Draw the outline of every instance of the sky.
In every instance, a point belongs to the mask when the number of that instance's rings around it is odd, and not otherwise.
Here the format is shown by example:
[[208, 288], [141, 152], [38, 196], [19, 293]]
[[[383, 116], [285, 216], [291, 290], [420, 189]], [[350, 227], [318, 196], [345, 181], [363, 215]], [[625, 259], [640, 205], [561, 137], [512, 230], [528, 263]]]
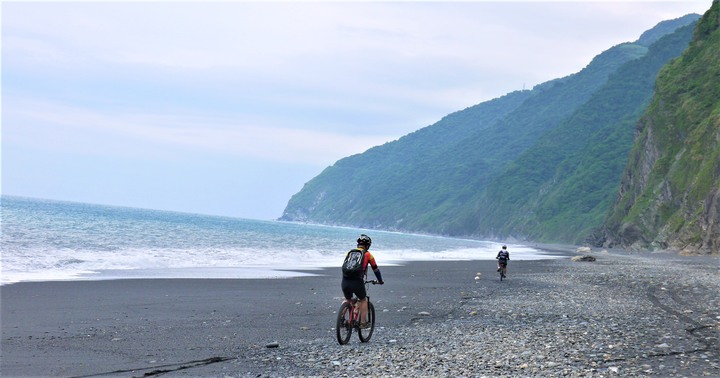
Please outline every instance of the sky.
[[342, 158], [397, 139], [464, 108], [580, 71], [597, 55], [615, 45], [633, 41], [661, 21], [709, 10], [713, 0], [678, 1], [432, 2], [417, 1], [222, 2], [82, 2], [2, 2], [2, 120], [2, 194], [50, 199], [268, 220], [280, 217], [288, 201], [305, 183]]

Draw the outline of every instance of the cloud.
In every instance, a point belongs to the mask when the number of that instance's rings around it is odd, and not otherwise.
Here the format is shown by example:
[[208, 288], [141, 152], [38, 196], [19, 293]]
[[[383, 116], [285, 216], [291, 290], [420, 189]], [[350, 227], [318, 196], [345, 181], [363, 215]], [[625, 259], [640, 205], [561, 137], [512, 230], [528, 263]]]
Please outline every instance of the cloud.
[[[95, 3], [7, 3], [3, 27], [4, 37], [3, 56], [11, 70], [35, 70], [43, 75], [53, 71], [86, 75], [97, 74], [95, 80], [111, 80], [103, 67], [110, 67], [119, 76], [149, 72], [160, 80], [176, 80], [177, 75], [197, 82], [207, 79], [208, 84], [227, 82], [241, 91], [243, 82], [266, 83], [268, 88], [281, 92], [285, 86], [298, 89], [304, 98], [331, 92], [335, 98], [376, 98], [385, 105], [396, 100], [409, 117], [428, 108], [437, 119], [452, 109], [460, 109], [504, 94], [510, 91], [576, 72], [587, 64], [602, 49], [631, 40], [679, 7], [678, 3], [614, 2], [526, 2], [504, 3], [482, 1], [450, 3], [420, 2], [323, 2], [315, 3], [269, 2], [166, 3], [160, 2]], [[371, 100], [358, 104], [373, 110]]]
[[680, 16], [678, 9], [707, 9], [710, 0], [690, 2], [482, 2], [321, 2], [317, 3], [271, 2], [148, 2], [8, 3], [4, 5], [3, 44], [4, 88], [20, 88], [36, 79], [36, 91], [44, 97], [53, 92], [58, 101], [81, 100], [85, 106], [119, 106], [137, 112], [178, 107], [235, 118], [241, 111], [253, 117], [278, 117], [286, 128], [343, 127], [339, 134], [380, 133], [395, 138], [431, 123], [448, 113], [580, 70], [597, 54], [615, 44], [636, 39], [640, 33], [663, 19]]
[[3, 143], [16, 144], [41, 150], [51, 150], [74, 154], [96, 155], [138, 158], [144, 156], [157, 159], [173, 158], [188, 153], [235, 156], [281, 162], [322, 166], [348, 155], [362, 152], [373, 146], [388, 141], [389, 136], [367, 135], [348, 135], [336, 132], [286, 128], [279, 125], [264, 125], [247, 120], [233, 119], [193, 114], [182, 114], [181, 110], [174, 114], [128, 113], [94, 110], [63, 104], [12, 99], [5, 102], [6, 108], [3, 115], [3, 123], [14, 125], [4, 130]]

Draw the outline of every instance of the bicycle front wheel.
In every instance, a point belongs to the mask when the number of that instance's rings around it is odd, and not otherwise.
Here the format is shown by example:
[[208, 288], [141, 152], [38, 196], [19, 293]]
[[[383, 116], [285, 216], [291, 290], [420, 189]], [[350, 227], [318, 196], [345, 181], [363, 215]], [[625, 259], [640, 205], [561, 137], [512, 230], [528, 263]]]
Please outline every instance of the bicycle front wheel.
[[373, 334], [375, 325], [375, 311], [374, 306], [368, 299], [368, 308], [367, 315], [365, 321], [367, 324], [366, 328], [360, 327], [358, 330], [358, 335], [361, 342], [368, 342]]
[[351, 304], [347, 303], [343, 303], [338, 311], [336, 323], [336, 332], [337, 340], [339, 344], [343, 345], [348, 343], [351, 337], [353, 327], [352, 326], [352, 308]]

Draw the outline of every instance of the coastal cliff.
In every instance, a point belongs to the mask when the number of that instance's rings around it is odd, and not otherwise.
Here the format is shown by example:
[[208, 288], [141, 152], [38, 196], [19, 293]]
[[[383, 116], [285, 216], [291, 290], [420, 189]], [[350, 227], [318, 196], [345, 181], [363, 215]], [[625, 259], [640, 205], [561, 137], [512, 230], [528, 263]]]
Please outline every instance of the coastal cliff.
[[638, 249], [670, 249], [692, 254], [720, 253], [720, 58], [720, 3], [714, 1], [711, 8], [697, 24], [692, 42], [684, 53], [665, 67], [659, 74], [653, 99], [637, 126], [637, 138], [621, 181], [621, 188], [610, 216], [593, 242], [597, 245]]

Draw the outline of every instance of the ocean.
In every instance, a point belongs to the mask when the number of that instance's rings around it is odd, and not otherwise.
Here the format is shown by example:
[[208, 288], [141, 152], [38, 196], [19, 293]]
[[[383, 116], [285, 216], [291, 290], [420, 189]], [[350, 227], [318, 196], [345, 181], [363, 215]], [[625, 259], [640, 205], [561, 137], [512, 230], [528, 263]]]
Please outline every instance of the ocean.
[[[280, 278], [315, 274], [321, 268], [340, 266], [346, 252], [353, 247], [359, 234], [366, 233], [374, 239], [371, 251], [380, 265], [398, 265], [409, 261], [466, 260], [493, 260], [502, 244], [487, 241], [340, 227], [226, 217], [7, 196], [1, 196], [0, 201], [1, 243], [1, 285], [25, 281], [92, 280], [138, 278]], [[557, 258], [561, 256], [547, 254], [528, 246], [507, 244], [513, 261]]]

